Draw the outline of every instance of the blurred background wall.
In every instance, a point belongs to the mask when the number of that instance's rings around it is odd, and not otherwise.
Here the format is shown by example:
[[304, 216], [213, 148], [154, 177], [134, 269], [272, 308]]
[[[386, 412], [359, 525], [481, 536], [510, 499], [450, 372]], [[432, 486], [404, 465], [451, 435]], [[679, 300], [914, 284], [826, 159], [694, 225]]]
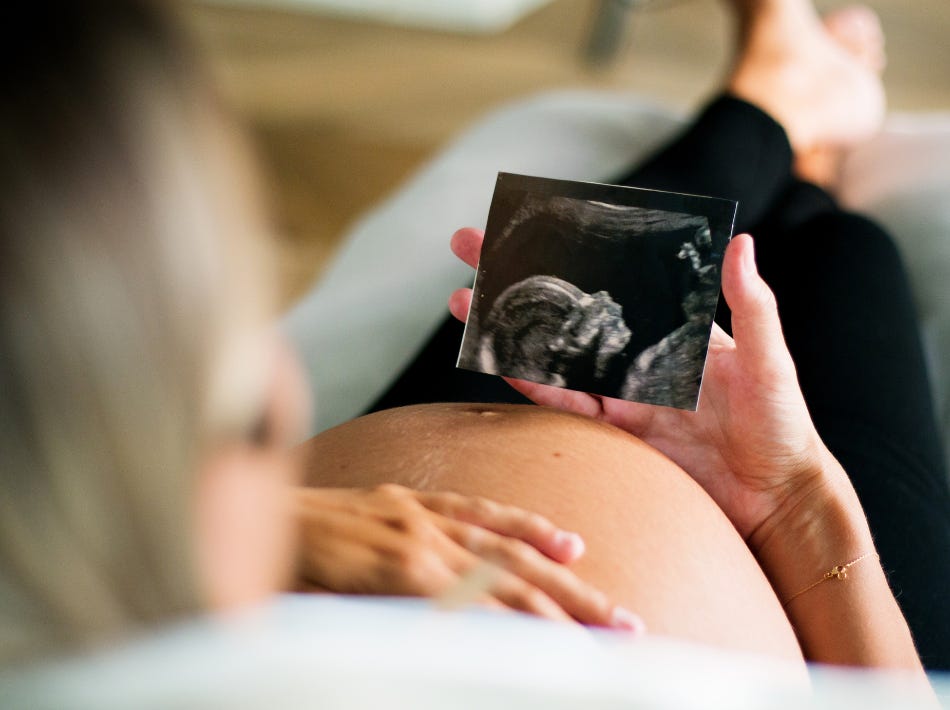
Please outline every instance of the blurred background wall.
[[[595, 88], [634, 92], [680, 109], [693, 108], [715, 89], [730, 63], [731, 27], [721, 2], [714, 0], [485, 0], [481, 6], [474, 0], [255, 0], [191, 2], [186, 15], [207, 55], [223, 93], [248, 124], [270, 187], [272, 207], [280, 228], [285, 297], [288, 303], [312, 282], [353, 220], [375, 204], [462, 129], [489, 110], [515, 98], [557, 88]], [[950, 110], [950, 0], [867, 0], [882, 17], [888, 36], [889, 63], [885, 76], [892, 110]], [[592, 38], [600, 51], [600, 62], [591, 63]], [[831, 9], [845, 3], [818, 1], [819, 9]], [[461, 13], [445, 12], [455, 4]], [[598, 28], [597, 19], [610, 18]]]

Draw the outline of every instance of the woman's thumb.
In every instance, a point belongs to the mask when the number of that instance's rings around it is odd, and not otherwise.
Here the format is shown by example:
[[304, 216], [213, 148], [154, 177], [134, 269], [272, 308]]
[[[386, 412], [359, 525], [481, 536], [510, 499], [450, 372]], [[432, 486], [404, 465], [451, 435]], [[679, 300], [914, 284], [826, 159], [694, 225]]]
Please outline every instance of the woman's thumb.
[[735, 236], [727, 248], [723, 264], [722, 283], [723, 293], [732, 313], [732, 330], [739, 360], [755, 370], [779, 368], [784, 371], [793, 366], [783, 336], [774, 294], [758, 273], [755, 261], [753, 238], [747, 234]]

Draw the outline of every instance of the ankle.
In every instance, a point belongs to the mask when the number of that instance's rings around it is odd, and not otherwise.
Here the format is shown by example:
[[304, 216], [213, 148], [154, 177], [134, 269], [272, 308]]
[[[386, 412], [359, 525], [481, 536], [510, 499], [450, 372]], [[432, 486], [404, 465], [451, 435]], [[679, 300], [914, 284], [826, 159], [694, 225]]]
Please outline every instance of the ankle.
[[772, 42], [778, 35], [794, 42], [799, 34], [815, 28], [820, 22], [820, 17], [810, 0], [730, 0], [738, 15], [740, 35], [743, 41], [751, 40], [760, 35], [765, 35]]

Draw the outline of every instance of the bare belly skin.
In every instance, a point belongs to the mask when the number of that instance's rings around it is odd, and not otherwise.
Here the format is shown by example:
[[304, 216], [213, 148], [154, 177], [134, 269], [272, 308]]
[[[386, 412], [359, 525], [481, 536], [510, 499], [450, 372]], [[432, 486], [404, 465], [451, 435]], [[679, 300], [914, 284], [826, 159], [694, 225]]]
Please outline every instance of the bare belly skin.
[[316, 486], [359, 487], [391, 482], [422, 490], [447, 490], [486, 497], [541, 513], [565, 529], [580, 532], [587, 544], [587, 553], [572, 569], [644, 618], [651, 633], [676, 637], [735, 650], [756, 652], [802, 662], [802, 656], [792, 628], [761, 568], [724, 514], [684, 470], [641, 440], [612, 426], [582, 417], [533, 406], [439, 404], [399, 408], [362, 417], [319, 435], [303, 446], [308, 481]]

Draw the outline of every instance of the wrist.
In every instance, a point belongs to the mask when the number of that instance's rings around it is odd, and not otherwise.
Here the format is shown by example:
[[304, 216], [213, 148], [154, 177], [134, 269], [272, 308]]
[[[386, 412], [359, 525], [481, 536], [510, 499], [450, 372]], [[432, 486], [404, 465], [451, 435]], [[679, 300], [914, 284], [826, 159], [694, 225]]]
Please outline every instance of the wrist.
[[815, 580], [817, 574], [874, 551], [873, 542], [863, 510], [846, 473], [834, 457], [826, 449], [814, 468], [802, 476], [800, 485], [788, 495], [783, 504], [749, 537], [749, 546], [783, 602]]
[[828, 452], [799, 495], [769, 519], [750, 539], [750, 545], [795, 630], [807, 659], [824, 663], [909, 669], [919, 673], [921, 669], [910, 632], [892, 593], [877, 557], [865, 515], [847, 475], [832, 455]]

